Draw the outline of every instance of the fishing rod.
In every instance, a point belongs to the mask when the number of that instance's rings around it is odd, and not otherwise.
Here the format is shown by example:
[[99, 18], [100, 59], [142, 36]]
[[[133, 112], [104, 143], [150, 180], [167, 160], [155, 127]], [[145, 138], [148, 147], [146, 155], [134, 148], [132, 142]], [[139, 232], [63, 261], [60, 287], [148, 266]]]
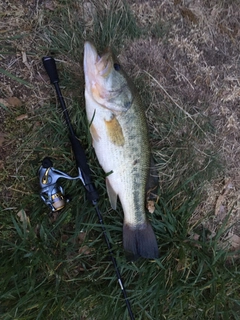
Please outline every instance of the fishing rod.
[[[128, 311], [130, 319], [133, 320], [135, 319], [127, 295], [116, 260], [114, 256], [111, 244], [107, 235], [106, 229], [103, 220], [101, 212], [98, 206], [98, 200], [99, 198], [98, 193], [91, 179], [91, 173], [89, 168], [84, 150], [76, 136], [73, 129], [66, 106], [66, 105], [59, 86], [59, 79], [55, 61], [53, 57], [46, 56], [42, 58], [43, 64], [52, 84], [54, 85], [57, 95], [60, 104], [69, 130], [69, 137], [71, 142], [72, 148], [74, 154], [79, 175], [76, 177], [71, 177], [67, 175], [66, 179], [74, 179], [79, 178], [82, 182], [85, 188], [87, 198], [92, 204], [97, 214], [108, 249], [116, 274]], [[52, 163], [50, 162], [48, 157], [45, 164], [43, 163], [40, 171], [43, 177], [41, 181], [43, 182], [48, 181], [49, 173], [52, 169], [52, 173], [53, 177], [49, 180], [56, 182], [54, 185], [55, 187], [58, 179], [59, 178], [63, 177], [64, 173], [55, 169], [51, 167]], [[55, 197], [58, 199], [63, 200], [61, 196], [62, 189], [60, 189], [60, 192], [56, 192], [57, 196]], [[55, 198], [50, 194], [48, 188], [47, 194], [51, 199]], [[43, 200], [46, 199], [42, 195]], [[56, 190], [59, 190], [59, 188], [56, 187]], [[55, 177], [55, 180], [51, 179]], [[48, 172], [46, 175], [46, 170]], [[55, 209], [56, 205], [53, 208]]]

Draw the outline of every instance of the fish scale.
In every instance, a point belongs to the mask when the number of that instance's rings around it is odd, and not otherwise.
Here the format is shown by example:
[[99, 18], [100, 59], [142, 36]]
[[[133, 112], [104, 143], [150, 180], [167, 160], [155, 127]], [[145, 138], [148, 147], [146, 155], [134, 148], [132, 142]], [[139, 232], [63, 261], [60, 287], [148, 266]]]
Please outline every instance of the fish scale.
[[147, 219], [145, 211], [145, 205], [146, 183], [149, 172], [150, 160], [150, 148], [148, 139], [147, 124], [144, 111], [139, 97], [133, 85], [119, 66], [115, 71], [113, 57], [109, 51], [100, 57], [92, 44], [86, 41], [84, 49], [85, 96], [87, 117], [90, 124], [90, 130], [93, 140], [93, 144], [98, 160], [104, 171], [108, 174], [106, 180], [106, 184], [109, 197], [112, 206], [115, 210], [118, 196], [124, 212], [123, 235], [123, 243], [126, 253], [133, 259], [141, 256], [147, 258], [158, 258], [158, 249], [155, 235], [151, 226]]

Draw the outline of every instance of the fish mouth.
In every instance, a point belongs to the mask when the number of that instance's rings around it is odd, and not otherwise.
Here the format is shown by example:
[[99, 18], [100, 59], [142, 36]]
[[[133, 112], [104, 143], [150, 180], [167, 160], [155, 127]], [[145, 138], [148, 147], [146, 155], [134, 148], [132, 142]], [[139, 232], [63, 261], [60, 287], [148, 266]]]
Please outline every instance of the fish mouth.
[[96, 67], [99, 73], [99, 75], [106, 78], [110, 73], [112, 69], [113, 65], [112, 56], [111, 58], [111, 53], [108, 51], [100, 58], [96, 64]]
[[110, 51], [108, 50], [101, 56], [99, 56], [95, 47], [89, 42], [85, 42], [84, 47], [84, 64], [85, 88], [90, 95], [100, 104], [104, 105], [109, 98], [109, 93], [111, 97], [112, 95], [109, 91], [111, 82], [109, 77], [112, 71], [113, 67], [113, 61], [112, 56]]
[[106, 78], [109, 74], [110, 73], [113, 66], [113, 62], [112, 60], [111, 53], [109, 50], [100, 57], [97, 52], [95, 47], [89, 42], [85, 42], [84, 47], [84, 73], [89, 77], [95, 77], [100, 76]]
[[89, 42], [85, 42], [84, 47], [84, 60], [83, 64], [84, 68], [85, 82], [87, 88], [91, 88], [91, 84], [95, 77], [95, 65], [100, 58], [98, 55], [96, 50], [94, 46]]
[[100, 58], [98, 55], [96, 50], [94, 46], [89, 42], [85, 42], [84, 47], [84, 70], [87, 74], [89, 67], [90, 69], [91, 65], [95, 65]]

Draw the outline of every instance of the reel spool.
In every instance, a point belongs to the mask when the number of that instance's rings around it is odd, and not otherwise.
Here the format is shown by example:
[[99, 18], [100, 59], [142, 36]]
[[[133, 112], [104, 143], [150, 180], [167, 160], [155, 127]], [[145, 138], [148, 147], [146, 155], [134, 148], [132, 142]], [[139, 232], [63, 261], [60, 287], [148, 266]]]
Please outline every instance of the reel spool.
[[41, 188], [40, 195], [45, 204], [49, 206], [53, 212], [58, 211], [65, 207], [66, 203], [70, 201], [65, 195], [63, 187], [58, 183], [58, 179], [62, 178], [70, 180], [81, 179], [81, 174], [75, 177], [72, 177], [61, 171], [53, 168], [53, 164], [50, 158], [47, 157], [43, 159], [42, 164], [38, 171], [39, 176], [40, 188]]

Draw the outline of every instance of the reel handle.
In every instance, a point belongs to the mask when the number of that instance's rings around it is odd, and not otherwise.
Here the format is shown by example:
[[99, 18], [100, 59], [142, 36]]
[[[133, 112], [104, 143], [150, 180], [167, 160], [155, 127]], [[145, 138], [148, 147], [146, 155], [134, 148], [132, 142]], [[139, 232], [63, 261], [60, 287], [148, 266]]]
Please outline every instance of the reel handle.
[[55, 61], [53, 57], [47, 56], [45, 57], [43, 57], [42, 60], [43, 64], [48, 75], [52, 84], [55, 84], [59, 82], [59, 79], [57, 70]]

